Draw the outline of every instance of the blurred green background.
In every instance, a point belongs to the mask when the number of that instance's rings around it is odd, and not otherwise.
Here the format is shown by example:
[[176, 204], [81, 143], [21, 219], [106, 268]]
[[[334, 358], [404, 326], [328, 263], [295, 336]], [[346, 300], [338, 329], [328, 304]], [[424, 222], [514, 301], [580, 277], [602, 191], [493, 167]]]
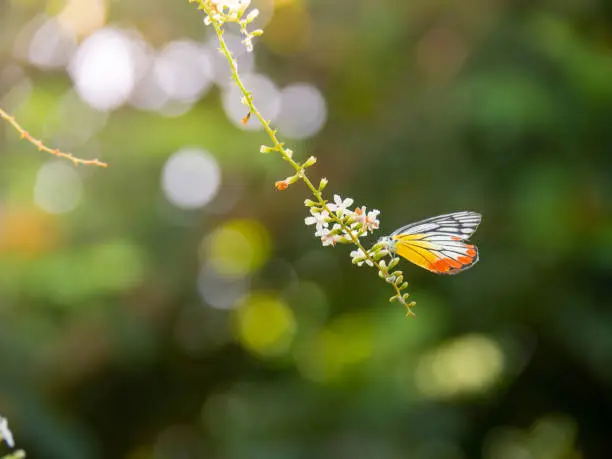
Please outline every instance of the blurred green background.
[[310, 175], [331, 179], [327, 191], [354, 198], [359, 205], [381, 209], [381, 236], [408, 222], [458, 209], [481, 211], [484, 221], [473, 239], [482, 252], [479, 264], [456, 277], [436, 276], [403, 262], [418, 317], [406, 321], [401, 306], [386, 302], [392, 292], [371, 270], [350, 265], [349, 247], [323, 248], [304, 224], [306, 188], [298, 184], [281, 193], [272, 186], [291, 172], [280, 158], [257, 153], [265, 135], [238, 120], [245, 115], [201, 14], [185, 1], [6, 0], [0, 4], [0, 104], [37, 137], [80, 156], [108, 161], [110, 168], [75, 167], [36, 151], [4, 123], [0, 130], [0, 413], [9, 419], [18, 444], [33, 458], [222, 459], [567, 459], [612, 457], [612, 147], [612, 4], [603, 0], [462, 0], [275, 0], [252, 2], [262, 10], [258, 25], [267, 30], [252, 55], [240, 54], [239, 65], [256, 99], [300, 159], [314, 153], [319, 160]]

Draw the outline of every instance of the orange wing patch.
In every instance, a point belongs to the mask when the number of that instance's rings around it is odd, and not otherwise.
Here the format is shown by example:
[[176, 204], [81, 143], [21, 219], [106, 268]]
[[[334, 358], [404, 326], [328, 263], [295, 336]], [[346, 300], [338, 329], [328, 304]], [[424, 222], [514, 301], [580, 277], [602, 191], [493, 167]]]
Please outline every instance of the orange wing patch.
[[391, 237], [395, 242], [395, 252], [409, 261], [432, 272], [440, 274], [456, 274], [474, 265], [478, 260], [478, 251], [476, 246], [464, 243], [454, 236], [435, 232], [430, 234], [400, 234]]

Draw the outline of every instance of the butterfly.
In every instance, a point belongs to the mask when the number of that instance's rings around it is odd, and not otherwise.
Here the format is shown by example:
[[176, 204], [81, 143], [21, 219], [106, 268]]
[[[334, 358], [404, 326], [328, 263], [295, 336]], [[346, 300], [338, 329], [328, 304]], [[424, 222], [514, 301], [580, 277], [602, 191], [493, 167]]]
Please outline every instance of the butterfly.
[[465, 242], [475, 232], [481, 221], [481, 215], [475, 212], [467, 211], [462, 211], [434, 217], [410, 224], [400, 228], [381, 240], [389, 249], [391, 253], [396, 254], [421, 267], [437, 274], [456, 274], [473, 266], [479, 259], [478, 248], [474, 245]]

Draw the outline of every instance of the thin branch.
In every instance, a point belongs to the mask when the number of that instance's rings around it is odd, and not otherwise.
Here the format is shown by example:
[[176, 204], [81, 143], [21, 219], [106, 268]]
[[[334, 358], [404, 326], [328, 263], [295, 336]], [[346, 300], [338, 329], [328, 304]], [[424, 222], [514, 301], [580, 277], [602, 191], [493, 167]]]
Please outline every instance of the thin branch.
[[26, 140], [33, 145], [38, 148], [39, 151], [43, 151], [52, 155], [72, 161], [75, 166], [80, 164], [85, 165], [93, 165], [106, 168], [108, 164], [97, 159], [87, 160], [78, 158], [69, 153], [65, 153], [58, 149], [53, 149], [48, 147], [40, 140], [36, 139], [30, 135], [28, 131], [21, 127], [14, 117], [10, 115], [1, 108], [0, 109], [0, 117], [6, 121], [11, 125], [20, 133], [21, 138]]

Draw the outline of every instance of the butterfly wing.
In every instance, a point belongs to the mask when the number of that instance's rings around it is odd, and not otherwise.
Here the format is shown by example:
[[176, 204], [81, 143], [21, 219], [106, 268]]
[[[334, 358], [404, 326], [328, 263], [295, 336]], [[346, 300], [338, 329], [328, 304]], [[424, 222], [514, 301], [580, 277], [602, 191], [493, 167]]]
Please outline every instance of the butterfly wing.
[[465, 242], [476, 230], [481, 220], [481, 215], [474, 212], [465, 211], [435, 217], [408, 225], [397, 230], [391, 234], [391, 238], [394, 242], [396, 253], [415, 264], [435, 273], [442, 274], [456, 274], [474, 265], [479, 259], [478, 250], [476, 246]]

